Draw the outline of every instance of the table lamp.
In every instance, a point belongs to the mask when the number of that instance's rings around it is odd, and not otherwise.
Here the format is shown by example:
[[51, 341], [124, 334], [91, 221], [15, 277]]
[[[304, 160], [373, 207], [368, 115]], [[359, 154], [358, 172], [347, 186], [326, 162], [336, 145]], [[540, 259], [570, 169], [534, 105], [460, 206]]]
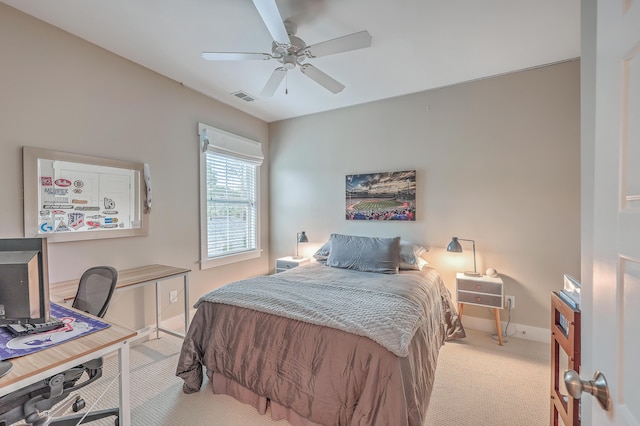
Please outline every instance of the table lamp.
[[473, 248], [474, 270], [472, 271], [465, 271], [464, 274], [468, 276], [481, 276], [481, 274], [477, 272], [476, 265], [476, 258], [475, 241], [468, 239], [461, 239], [457, 237], [452, 237], [451, 241], [447, 247], [447, 252], [462, 252], [463, 250], [461, 245], [458, 241], [469, 241], [473, 243]]
[[302, 259], [302, 256], [299, 256], [299, 252], [298, 247], [299, 249], [299, 243], [308, 243], [309, 241], [307, 236], [306, 235], [305, 231], [302, 231], [297, 233], [296, 244], [296, 255], [292, 258], [297, 259]]

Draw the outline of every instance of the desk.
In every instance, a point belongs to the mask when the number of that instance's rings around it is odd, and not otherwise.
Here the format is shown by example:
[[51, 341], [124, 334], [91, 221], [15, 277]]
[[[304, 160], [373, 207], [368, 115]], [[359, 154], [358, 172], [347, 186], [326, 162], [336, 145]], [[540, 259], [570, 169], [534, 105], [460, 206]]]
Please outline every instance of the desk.
[[112, 324], [107, 328], [78, 338], [35, 353], [12, 359], [13, 369], [5, 376], [0, 379], [0, 396], [6, 395], [83, 363], [106, 355], [111, 352], [118, 351], [120, 375], [119, 383], [120, 411], [120, 425], [125, 426], [130, 425], [130, 376], [129, 353], [129, 340], [136, 335], [135, 331]]
[[[138, 331], [138, 336], [141, 337], [156, 331], [158, 338], [160, 331], [183, 339], [188, 331], [190, 303], [189, 302], [189, 280], [188, 275], [191, 269], [186, 269], [164, 265], [154, 264], [135, 268], [118, 271], [118, 281], [116, 285], [116, 290], [131, 289], [140, 287], [155, 283], [156, 299], [156, 324], [155, 328], [144, 328]], [[183, 276], [184, 294], [184, 334], [160, 327], [161, 317], [160, 294], [159, 283], [162, 281]], [[79, 279], [50, 284], [50, 291], [52, 298], [64, 301], [65, 303], [73, 300], [77, 291]]]

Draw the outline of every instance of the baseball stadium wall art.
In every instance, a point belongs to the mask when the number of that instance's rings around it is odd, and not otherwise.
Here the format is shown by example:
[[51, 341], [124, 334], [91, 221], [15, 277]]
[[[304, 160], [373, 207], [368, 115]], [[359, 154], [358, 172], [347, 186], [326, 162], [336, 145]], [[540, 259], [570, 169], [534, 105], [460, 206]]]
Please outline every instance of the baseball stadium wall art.
[[346, 220], [354, 220], [382, 221], [386, 220], [401, 221], [415, 221], [416, 170], [408, 171], [386, 172], [346, 175]]

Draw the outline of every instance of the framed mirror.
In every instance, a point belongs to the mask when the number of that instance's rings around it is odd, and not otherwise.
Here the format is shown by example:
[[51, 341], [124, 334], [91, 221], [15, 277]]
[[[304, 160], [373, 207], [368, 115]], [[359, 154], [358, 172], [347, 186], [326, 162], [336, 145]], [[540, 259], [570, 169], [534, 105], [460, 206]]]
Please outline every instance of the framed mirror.
[[144, 164], [68, 153], [30, 147], [23, 147], [24, 223], [24, 237], [45, 237], [52, 242], [135, 236], [143, 236], [148, 234], [148, 203], [144, 172]]

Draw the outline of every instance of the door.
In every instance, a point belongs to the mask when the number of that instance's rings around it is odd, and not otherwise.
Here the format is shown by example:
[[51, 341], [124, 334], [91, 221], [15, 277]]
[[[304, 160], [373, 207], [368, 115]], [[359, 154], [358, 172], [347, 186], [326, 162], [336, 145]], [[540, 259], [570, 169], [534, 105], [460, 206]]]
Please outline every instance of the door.
[[581, 414], [584, 425], [640, 425], [640, 388], [637, 384], [640, 379], [640, 266], [640, 0], [582, 0], [581, 105], [582, 141], [582, 216], [583, 352], [582, 379], [590, 379], [596, 370], [603, 372], [608, 382], [611, 395], [611, 408], [606, 413], [594, 399], [583, 394]]

